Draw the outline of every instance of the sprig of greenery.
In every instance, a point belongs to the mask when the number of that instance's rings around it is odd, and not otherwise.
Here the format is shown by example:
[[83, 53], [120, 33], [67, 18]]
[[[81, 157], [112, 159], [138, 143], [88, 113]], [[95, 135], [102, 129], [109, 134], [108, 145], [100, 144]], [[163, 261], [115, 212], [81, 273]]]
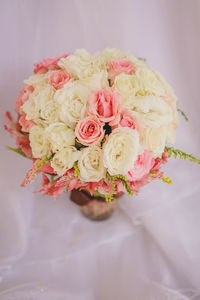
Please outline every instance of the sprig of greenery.
[[75, 162], [73, 168], [74, 166], [74, 172], [77, 178], [80, 179], [80, 171], [78, 165], [78, 161]]
[[75, 141], [75, 146], [77, 150], [81, 150], [79, 149], [84, 148], [87, 147], [76, 140]]
[[195, 157], [191, 154], [189, 154], [178, 149], [174, 149], [173, 147], [165, 147], [165, 151], [167, 151], [170, 158], [173, 154], [174, 158], [180, 157], [178, 158], [182, 159], [186, 159], [184, 160], [188, 159], [192, 162], [199, 164], [200, 164], [200, 159], [199, 159]]
[[94, 193], [93, 194], [100, 197], [105, 198], [107, 197], [103, 194], [102, 194], [97, 190], [92, 192]]
[[163, 182], [170, 184], [172, 184], [172, 179], [171, 181], [170, 177], [166, 177], [162, 176], [161, 178]]
[[19, 148], [13, 148], [9, 146], [8, 145], [8, 149], [19, 154], [20, 155], [27, 158], [26, 154]]
[[114, 181], [113, 176], [111, 176], [107, 171], [106, 176], [106, 177], [109, 181], [110, 179], [111, 188], [110, 193], [105, 195], [106, 201], [108, 202], [112, 202], [114, 199]]
[[126, 179], [126, 176], [122, 175], [119, 174], [119, 175], [112, 176], [112, 179], [115, 180], [121, 180], [123, 185], [124, 185], [124, 186], [126, 190], [129, 195], [133, 196], [133, 194], [128, 183]]
[[52, 159], [53, 155], [52, 155], [48, 157], [46, 156], [45, 156], [36, 164], [35, 168], [36, 170], [40, 168], [45, 162], [48, 162]]
[[184, 118], [187, 122], [189, 120], [187, 116], [184, 112], [184, 111], [178, 108], [177, 107], [177, 111], [181, 113], [181, 114]]

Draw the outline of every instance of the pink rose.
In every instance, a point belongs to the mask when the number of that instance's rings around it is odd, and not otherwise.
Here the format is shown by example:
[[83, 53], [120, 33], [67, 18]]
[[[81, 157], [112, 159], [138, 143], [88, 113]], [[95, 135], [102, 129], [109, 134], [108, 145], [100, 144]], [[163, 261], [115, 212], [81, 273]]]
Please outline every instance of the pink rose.
[[113, 125], [117, 123], [119, 120], [120, 107], [121, 101], [121, 97], [111, 88], [104, 88], [106, 89], [99, 90], [96, 92], [91, 94], [89, 98], [89, 102], [88, 111], [90, 114], [95, 116], [101, 121], [105, 122], [109, 122], [109, 125]]
[[48, 79], [50, 85], [51, 84], [56, 90], [62, 88], [64, 85], [65, 84], [71, 80], [72, 80], [72, 79], [71, 75], [63, 70], [54, 70], [56, 71], [51, 71]]
[[16, 110], [19, 114], [20, 110], [20, 107], [29, 99], [29, 95], [34, 91], [34, 88], [32, 86], [28, 86], [28, 85], [26, 86], [21, 89], [18, 97], [15, 104], [16, 108]]
[[26, 118], [26, 114], [24, 112], [19, 118], [18, 123], [19, 121], [20, 126], [22, 127], [22, 131], [25, 132], [29, 132], [29, 129], [36, 124], [31, 120], [27, 120]]
[[149, 172], [153, 166], [155, 161], [154, 160], [152, 155], [150, 151], [146, 150], [144, 150], [143, 154], [139, 155], [138, 156], [137, 160], [135, 161], [134, 166], [128, 173], [127, 176], [126, 175], [128, 181], [137, 181], [139, 180], [149, 173]]
[[128, 127], [132, 129], [136, 129], [139, 133], [140, 131], [140, 129], [138, 121], [132, 114], [128, 110], [124, 109], [123, 109], [121, 113], [121, 116], [119, 124], [122, 127]]
[[52, 57], [44, 59], [41, 62], [34, 64], [34, 73], [45, 73], [49, 70], [51, 70], [60, 69], [60, 68], [57, 63], [58, 63], [61, 58], [64, 58], [71, 54], [64, 54], [57, 57]]
[[108, 77], [111, 81], [111, 85], [112, 85], [116, 76], [122, 73], [125, 73], [130, 75], [134, 73], [135, 67], [134, 65], [130, 60], [126, 59], [114, 59], [110, 61], [108, 65]]
[[104, 135], [104, 131], [103, 128], [104, 124], [99, 121], [96, 117], [89, 116], [79, 121], [75, 129], [75, 132], [76, 136], [80, 142], [82, 144], [87, 146], [93, 144], [93, 143], [97, 143], [101, 141]]

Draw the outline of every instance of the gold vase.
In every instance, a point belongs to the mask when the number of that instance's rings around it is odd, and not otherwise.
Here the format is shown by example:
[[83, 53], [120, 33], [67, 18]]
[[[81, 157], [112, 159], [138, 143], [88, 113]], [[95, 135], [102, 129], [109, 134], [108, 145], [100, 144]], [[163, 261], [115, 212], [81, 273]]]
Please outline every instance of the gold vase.
[[[116, 201], [108, 202], [105, 201], [105, 198], [97, 196], [91, 196], [87, 191], [83, 190], [79, 191], [80, 190], [73, 190], [71, 193], [71, 200], [80, 206], [81, 206], [81, 210], [83, 214], [83, 215], [92, 220], [96, 220], [96, 221], [109, 219], [116, 208]], [[119, 198], [124, 193], [120, 193], [115, 196], [115, 198]]]

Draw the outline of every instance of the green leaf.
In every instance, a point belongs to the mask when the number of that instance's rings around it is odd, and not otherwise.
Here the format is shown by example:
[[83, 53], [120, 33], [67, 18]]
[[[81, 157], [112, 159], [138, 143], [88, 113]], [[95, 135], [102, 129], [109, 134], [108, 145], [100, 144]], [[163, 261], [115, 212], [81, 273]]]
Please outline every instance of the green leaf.
[[13, 148], [9, 146], [8, 145], [8, 149], [19, 154], [20, 155], [27, 158], [26, 154], [19, 148]]
[[182, 109], [177, 108], [177, 111], [181, 113], [181, 114], [184, 118], [187, 122], [189, 120], [185, 113], [183, 112], [185, 111], [180, 110]]
[[86, 146], [81, 144], [81, 143], [76, 140], [75, 141], [75, 146], [77, 150], [82, 149], [80, 148], [85, 148]]
[[183, 151], [178, 149], [174, 149], [173, 147], [165, 147], [165, 151], [167, 151], [170, 158], [173, 154], [174, 158], [180, 157], [178, 158], [183, 159], [187, 160], [185, 159], [187, 159], [191, 161], [192, 162], [196, 163], [200, 165], [200, 159], [199, 159], [195, 157], [191, 154], [189, 154]]
[[78, 165], [78, 161], [75, 162], [73, 168], [74, 166], [74, 172], [77, 178], [80, 179], [80, 171]]

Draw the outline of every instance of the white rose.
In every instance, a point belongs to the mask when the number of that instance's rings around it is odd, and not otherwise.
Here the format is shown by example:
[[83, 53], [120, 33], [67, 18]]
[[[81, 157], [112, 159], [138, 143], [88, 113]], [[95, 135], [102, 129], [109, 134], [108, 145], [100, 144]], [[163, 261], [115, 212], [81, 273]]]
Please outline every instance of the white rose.
[[119, 58], [125, 58], [127, 55], [118, 49], [116, 48], [108, 48], [106, 49], [100, 53], [100, 55], [104, 60], [107, 65], [111, 60]]
[[148, 66], [147, 65], [144, 60], [145, 59], [134, 57], [136, 56], [131, 55], [127, 55], [127, 59], [133, 62], [135, 67], [135, 69], [139, 68], [143, 68]]
[[109, 86], [108, 80], [108, 76], [107, 71], [101, 71], [85, 79], [80, 80], [81, 85], [82, 85], [89, 89], [91, 92], [102, 89]]
[[38, 87], [39, 85], [42, 86], [47, 84], [48, 82], [48, 73], [44, 73], [46, 74], [34, 74], [30, 76], [27, 80], [24, 80], [24, 82], [28, 85], [35, 86], [33, 87], [37, 86]]
[[121, 73], [121, 74], [115, 77], [114, 86], [114, 87], [121, 96], [124, 104], [128, 101], [129, 97], [131, 97], [135, 95], [137, 91], [138, 87], [136, 84], [137, 84], [137, 82], [134, 75], [130, 75], [123, 73]]
[[136, 160], [139, 153], [139, 135], [137, 131], [126, 127], [114, 129], [111, 135], [109, 135], [108, 140], [105, 142], [103, 150], [104, 150], [103, 160], [104, 162], [104, 166], [107, 168], [110, 175], [116, 175], [120, 174], [122, 175], [126, 175], [128, 171], [132, 168], [135, 160]]
[[50, 101], [53, 101], [54, 94], [54, 90], [53, 87], [48, 84], [44, 86], [42, 86], [38, 85], [30, 95], [28, 101], [23, 104], [22, 109], [27, 115], [26, 117], [28, 120], [32, 120], [38, 124], [40, 124], [40, 123], [43, 118], [40, 113], [45, 111]]
[[29, 134], [30, 144], [30, 145], [32, 149], [33, 156], [36, 158], [41, 158], [45, 156], [49, 156], [51, 154], [50, 147], [48, 140], [47, 140], [45, 128], [44, 128], [40, 126], [36, 125], [32, 127], [31, 126]]
[[103, 164], [103, 156], [102, 149], [97, 146], [93, 145], [93, 146], [88, 147], [81, 150], [81, 155], [78, 162], [78, 166], [80, 171], [80, 178], [82, 181], [91, 182], [97, 182], [103, 178], [105, 177], [106, 171]]
[[157, 127], [149, 127], [145, 128], [142, 132], [141, 140], [141, 144], [147, 149], [153, 153], [153, 157], [155, 158], [157, 157], [161, 157], [162, 154], [164, 150], [166, 143], [168, 131], [167, 133], [167, 127], [165, 126], [164, 126], [156, 128]]
[[57, 122], [59, 123], [54, 123], [48, 126], [46, 129], [47, 138], [51, 146], [52, 151], [55, 152], [58, 150], [60, 150], [68, 146], [73, 146], [75, 143], [75, 134], [73, 130], [67, 127], [64, 123], [61, 123]]
[[59, 116], [60, 120], [67, 124], [70, 127], [74, 129], [76, 125], [80, 119], [84, 118], [87, 104], [87, 100], [90, 93], [89, 89], [83, 86], [78, 83], [74, 82], [74, 83], [69, 84], [65, 87], [57, 91], [56, 91], [54, 99], [59, 103]]
[[154, 127], [158, 127], [163, 125], [167, 125], [172, 122], [173, 118], [173, 112], [171, 108], [161, 97], [151, 96], [138, 96], [130, 98], [129, 97], [129, 101], [125, 105], [127, 108], [137, 112], [140, 118], [146, 126]]
[[165, 89], [164, 89], [162, 84], [161, 83], [158, 79], [155, 73], [148, 67], [142, 67], [144, 68], [140, 68], [136, 69], [136, 72], [134, 76], [137, 88], [136, 96], [145, 96], [149, 95], [160, 96], [165, 96], [166, 94]]
[[59, 176], [62, 176], [67, 170], [72, 168], [74, 164], [75, 161], [77, 161], [80, 155], [80, 151], [77, 151], [75, 147], [71, 146], [69, 146], [67, 147], [62, 149], [57, 152], [56, 153], [53, 158], [51, 162], [51, 165], [52, 167], [56, 172]]
[[84, 49], [77, 49], [74, 54], [72, 54], [65, 58], [61, 58], [58, 64], [61, 68], [63, 68], [75, 78], [78, 79], [85, 78], [91, 75], [96, 72], [96, 67], [97, 67], [93, 62], [93, 57]]

